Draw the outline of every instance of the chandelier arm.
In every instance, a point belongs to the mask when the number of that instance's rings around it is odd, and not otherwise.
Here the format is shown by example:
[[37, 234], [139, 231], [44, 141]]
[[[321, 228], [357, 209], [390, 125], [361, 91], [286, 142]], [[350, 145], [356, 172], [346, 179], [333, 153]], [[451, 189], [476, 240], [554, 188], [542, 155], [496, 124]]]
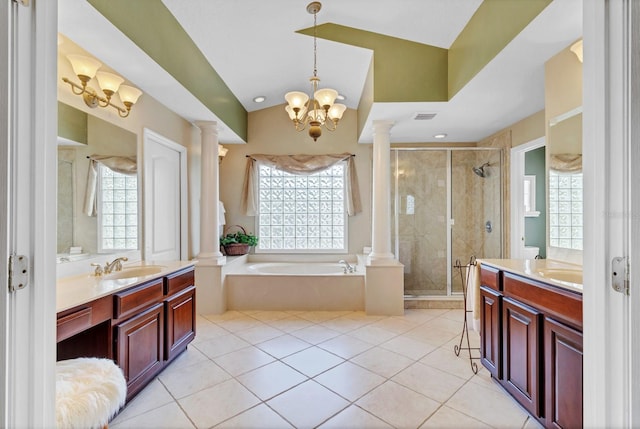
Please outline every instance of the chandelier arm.
[[328, 119], [323, 124], [328, 131], [335, 131], [337, 128], [338, 119]]

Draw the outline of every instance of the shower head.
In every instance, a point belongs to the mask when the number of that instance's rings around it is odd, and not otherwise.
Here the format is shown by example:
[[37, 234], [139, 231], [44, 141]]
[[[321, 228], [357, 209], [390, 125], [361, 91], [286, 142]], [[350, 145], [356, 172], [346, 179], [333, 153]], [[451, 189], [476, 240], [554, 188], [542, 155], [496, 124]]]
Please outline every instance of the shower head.
[[488, 171], [485, 171], [485, 167], [489, 167], [491, 163], [486, 162], [480, 166], [474, 167], [472, 169], [474, 173], [480, 177], [484, 178], [488, 176]]

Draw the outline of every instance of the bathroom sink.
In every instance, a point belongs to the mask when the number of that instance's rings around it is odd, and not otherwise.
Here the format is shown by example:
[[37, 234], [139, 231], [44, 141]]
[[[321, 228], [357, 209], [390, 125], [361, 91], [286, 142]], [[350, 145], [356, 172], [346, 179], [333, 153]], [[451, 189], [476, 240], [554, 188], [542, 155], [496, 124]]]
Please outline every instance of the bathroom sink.
[[542, 276], [553, 280], [572, 283], [582, 285], [583, 278], [582, 277], [582, 270], [567, 269], [563, 269], [558, 268], [554, 269], [542, 269], [537, 272]]
[[125, 279], [137, 277], [141, 277], [149, 275], [157, 274], [163, 271], [167, 267], [160, 265], [148, 265], [144, 266], [140, 266], [127, 268], [123, 268], [122, 271], [115, 272], [108, 275], [104, 276], [104, 279], [112, 280]]

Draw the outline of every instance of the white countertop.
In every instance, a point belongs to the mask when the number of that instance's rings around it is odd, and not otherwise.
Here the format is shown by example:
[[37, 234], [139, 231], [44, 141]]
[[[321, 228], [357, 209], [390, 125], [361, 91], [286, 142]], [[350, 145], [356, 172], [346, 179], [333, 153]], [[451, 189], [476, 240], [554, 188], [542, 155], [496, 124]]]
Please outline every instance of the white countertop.
[[561, 261], [548, 259], [478, 259], [477, 262], [483, 264], [491, 266], [501, 270], [506, 271], [559, 287], [581, 293], [583, 292], [583, 288], [582, 284], [559, 280], [546, 276], [541, 275], [540, 272], [546, 270], [565, 270], [578, 271], [582, 272], [582, 266]]
[[154, 274], [137, 277], [133, 277], [121, 279], [108, 279], [109, 276], [95, 277], [93, 273], [89, 273], [68, 277], [58, 279], [56, 286], [56, 312], [60, 312], [116, 292], [183, 269], [187, 267], [196, 265], [197, 261], [144, 261], [128, 264], [123, 264], [123, 270], [131, 268], [153, 265], [161, 267], [161, 271]]

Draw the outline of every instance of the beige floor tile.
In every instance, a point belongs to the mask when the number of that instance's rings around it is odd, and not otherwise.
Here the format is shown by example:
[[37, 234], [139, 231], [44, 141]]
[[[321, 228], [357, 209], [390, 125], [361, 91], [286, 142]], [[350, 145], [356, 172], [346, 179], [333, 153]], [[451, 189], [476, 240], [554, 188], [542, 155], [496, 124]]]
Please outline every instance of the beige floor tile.
[[240, 317], [228, 320], [217, 322], [218, 325], [223, 328], [230, 332], [234, 333], [240, 331], [252, 328], [259, 326], [267, 326], [263, 322], [248, 316]]
[[238, 376], [236, 379], [261, 399], [265, 401], [299, 384], [308, 379], [305, 375], [278, 361], [276, 361], [254, 370]]
[[279, 395], [267, 402], [267, 404], [297, 428], [310, 428], [315, 427], [322, 423], [349, 405], [347, 401], [314, 381], [310, 380]]
[[317, 376], [314, 380], [333, 391], [339, 394], [350, 401], [354, 401], [386, 381], [386, 379], [370, 371], [350, 362], [345, 362]]
[[441, 317], [449, 319], [460, 323], [461, 326], [465, 313], [464, 309], [452, 309], [442, 314]]
[[314, 323], [319, 323], [338, 318], [347, 314], [351, 312], [345, 311], [305, 311], [307, 312], [299, 313], [297, 316]]
[[413, 363], [415, 361], [391, 351], [378, 347], [374, 347], [351, 359], [351, 362], [355, 363], [385, 378], [390, 378]]
[[278, 337], [258, 344], [256, 346], [273, 356], [279, 359], [283, 358], [287, 356], [310, 347], [312, 345], [294, 336], [287, 334], [283, 335]]
[[356, 402], [357, 405], [368, 411], [372, 414], [397, 428], [418, 428], [441, 404], [415, 392], [392, 381], [387, 381]]
[[256, 326], [248, 329], [236, 332], [235, 335], [243, 339], [253, 345], [284, 335], [284, 332], [270, 326]]
[[426, 342], [437, 346], [441, 346], [456, 338], [458, 334], [448, 330], [444, 330], [433, 326], [429, 326], [430, 321], [404, 334], [404, 336], [420, 341]]
[[318, 344], [327, 340], [335, 337], [342, 334], [338, 332], [320, 325], [314, 325], [295, 331], [291, 332], [291, 334], [311, 344]]
[[208, 357], [212, 359], [250, 346], [249, 343], [232, 334], [228, 334], [223, 336], [208, 340], [194, 345], [199, 350]]
[[479, 420], [495, 428], [507, 428], [522, 427], [529, 415], [509, 396], [484, 387], [474, 383], [468, 382], [445, 404], [456, 410]]
[[419, 323], [423, 323], [434, 318], [441, 316], [449, 310], [437, 309], [405, 309], [404, 316], [405, 319], [411, 321]]
[[195, 344], [214, 338], [226, 335], [228, 331], [215, 324], [211, 322], [206, 322], [197, 324], [196, 329], [196, 336], [193, 341], [194, 345]]
[[490, 426], [446, 406], [443, 406], [434, 413], [419, 429], [459, 429], [463, 428], [468, 429], [490, 429]]
[[257, 405], [260, 401], [256, 396], [238, 382], [232, 379], [179, 400], [179, 404], [198, 428], [208, 428], [237, 415], [244, 411]]
[[397, 335], [397, 334], [372, 325], [368, 325], [351, 332], [348, 335], [369, 343], [373, 345], [378, 345], [389, 340]]
[[342, 335], [318, 344], [318, 347], [322, 348], [345, 359], [349, 359], [373, 347], [373, 345], [353, 337], [346, 335]]
[[176, 403], [173, 402], [152, 410], [148, 412], [127, 420], [120, 422], [113, 422], [108, 426], [113, 429], [141, 429], [145, 428], [156, 429], [174, 429], [179, 428], [183, 429], [194, 428], [194, 425]]
[[265, 365], [274, 361], [273, 357], [259, 349], [253, 346], [235, 351], [216, 358], [213, 361], [234, 377]]
[[345, 360], [318, 347], [311, 347], [282, 359], [282, 361], [293, 368], [309, 377], [313, 377], [325, 371], [338, 365]]
[[353, 315], [346, 315], [341, 317], [323, 322], [322, 321], [321, 325], [342, 333], [346, 333], [368, 325], [376, 321], [371, 321], [361, 318], [353, 318]]
[[420, 362], [462, 378], [468, 379], [474, 376], [468, 357], [460, 356], [456, 356], [453, 348], [438, 348], [421, 359]]
[[222, 382], [231, 378], [228, 374], [212, 361], [208, 360], [183, 368], [176, 366], [171, 366], [161, 373], [158, 378], [171, 394], [176, 398], [181, 398]]
[[393, 427], [386, 423], [364, 410], [357, 406], [352, 405], [330, 419], [319, 427], [321, 429], [391, 429]]
[[421, 326], [424, 328], [432, 328], [437, 329], [455, 334], [459, 337], [462, 331], [462, 317], [459, 321], [455, 321], [445, 317], [438, 317], [428, 321]]
[[370, 326], [375, 327], [381, 328], [398, 335], [402, 334], [414, 328], [419, 325], [419, 324], [399, 318], [394, 317], [390, 317], [381, 320], [370, 325]]
[[191, 365], [205, 361], [210, 359], [206, 355], [199, 350], [197, 348], [194, 344], [190, 344], [184, 352], [179, 355], [173, 360], [168, 368], [175, 366], [183, 368]]
[[403, 336], [399, 336], [379, 345], [380, 347], [400, 354], [414, 360], [417, 360], [423, 357], [437, 348], [436, 346], [407, 337]]
[[215, 429], [279, 429], [294, 428], [289, 423], [263, 403], [242, 413], [237, 416], [226, 421], [216, 426]]
[[284, 332], [289, 333], [303, 329], [314, 325], [314, 323], [309, 321], [305, 319], [300, 318], [295, 315], [289, 315], [289, 317], [268, 322], [269, 326], [271, 326]]
[[524, 429], [543, 429], [544, 427], [541, 423], [531, 416], [529, 416], [523, 428]]
[[256, 313], [252, 315], [252, 317], [263, 322], [270, 322], [279, 320], [284, 319], [291, 315], [283, 311], [262, 311]]
[[174, 399], [163, 385], [156, 378], [131, 401], [120, 412], [114, 420], [114, 423], [121, 422], [167, 404], [174, 402]]
[[418, 362], [403, 370], [391, 379], [398, 383], [430, 398], [442, 403], [449, 399], [456, 391], [462, 387], [466, 380]]

